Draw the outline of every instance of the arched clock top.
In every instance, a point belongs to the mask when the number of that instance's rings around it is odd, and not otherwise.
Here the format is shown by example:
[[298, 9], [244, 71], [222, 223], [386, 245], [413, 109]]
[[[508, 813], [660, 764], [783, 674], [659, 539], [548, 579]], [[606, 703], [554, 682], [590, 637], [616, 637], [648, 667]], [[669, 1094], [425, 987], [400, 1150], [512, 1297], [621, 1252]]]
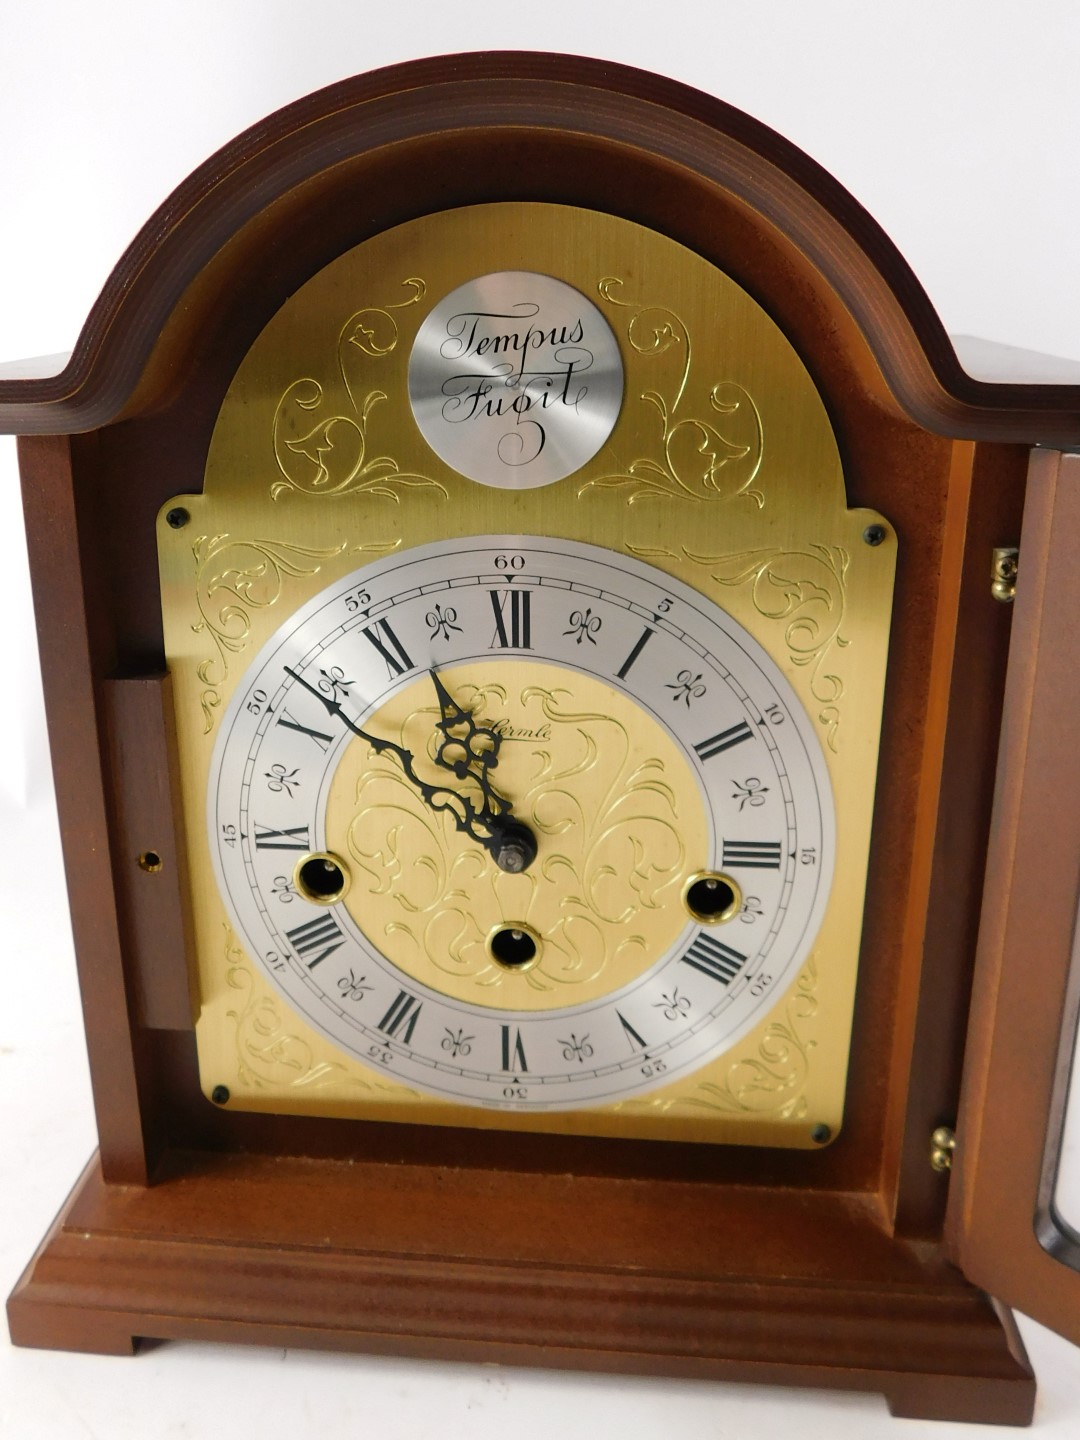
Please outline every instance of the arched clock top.
[[[21, 434], [82, 432], [158, 409], [176, 396], [178, 381], [227, 334], [231, 345], [249, 343], [289, 293], [333, 258], [372, 233], [444, 207], [443, 175], [455, 174], [455, 204], [512, 199], [589, 205], [662, 230], [723, 267], [729, 249], [744, 256], [740, 278], [777, 317], [805, 355], [825, 345], [835, 348], [846, 379], [938, 434], [1067, 445], [1080, 439], [1080, 386], [986, 383], [965, 373], [920, 283], [886, 236], [852, 196], [807, 155], [755, 119], [699, 91], [634, 69], [579, 57], [508, 52], [419, 60], [344, 81], [284, 108], [222, 149], [185, 181], [145, 225], [111, 275], [62, 371], [44, 376], [28, 367], [0, 380], [0, 430]], [[225, 379], [244, 351], [221, 356]], [[411, 175], [407, 188], [394, 183], [404, 165]]]

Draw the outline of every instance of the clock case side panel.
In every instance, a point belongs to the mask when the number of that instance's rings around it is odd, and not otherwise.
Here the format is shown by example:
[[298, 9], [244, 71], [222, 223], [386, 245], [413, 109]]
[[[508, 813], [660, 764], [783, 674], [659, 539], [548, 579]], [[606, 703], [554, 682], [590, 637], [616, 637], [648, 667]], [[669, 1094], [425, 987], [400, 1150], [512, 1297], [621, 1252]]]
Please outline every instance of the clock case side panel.
[[[643, 127], [659, 118], [654, 101], [568, 88], [564, 80], [523, 85], [512, 125], [490, 118], [495, 93], [486, 80], [357, 109], [348, 146], [337, 129], [332, 166], [312, 135], [278, 145], [272, 159], [253, 145], [247, 172], [237, 166], [231, 230], [215, 218], [217, 248], [190, 283], [178, 308], [187, 318], [170, 329], [128, 419], [96, 432], [97, 459], [83, 482], [94, 487], [95, 614], [112, 632], [117, 672], [145, 676], [162, 668], [152, 518], [168, 496], [198, 489], [216, 409], [243, 354], [285, 296], [334, 256], [372, 232], [426, 209], [511, 197], [592, 206], [659, 228], [720, 266], [762, 303], [797, 347], [826, 401], [844, 455], [850, 503], [879, 509], [898, 525], [902, 553], [871, 883], [848, 1125], [841, 1139], [807, 1165], [778, 1155], [602, 1145], [503, 1141], [497, 1151], [477, 1140], [469, 1149], [477, 1163], [499, 1163], [732, 1176], [753, 1183], [880, 1191], [884, 1223], [892, 1223], [902, 1179], [907, 1087], [911, 1076], [947, 1095], [950, 1061], [916, 1045], [924, 896], [912, 888], [913, 824], [928, 813], [912, 779], [937, 741], [928, 731], [931, 686], [947, 692], [952, 660], [940, 647], [933, 676], [926, 674], [939, 601], [947, 499], [958, 446], [904, 418], [832, 277], [852, 267], [881, 312], [881, 278], [822, 204], [777, 167], [686, 114], [667, 113], [667, 127], [651, 152]], [[403, 1143], [395, 1127], [294, 1124], [270, 1117], [225, 1116], [206, 1105], [195, 1084], [190, 1032], [157, 1029], [144, 1057], [145, 1091], [170, 1097], [159, 1117], [172, 1143], [227, 1149], [250, 1147], [309, 1153], [392, 1153]], [[819, 224], [832, 236], [809, 254], [797, 242]], [[749, 162], [758, 173], [756, 210], [744, 195]], [[448, 125], [449, 115], [459, 124], [438, 133], [417, 134], [419, 123]], [[159, 276], [163, 296], [177, 276]], [[924, 1220], [932, 1230], [936, 1199]], [[960, 788], [970, 799], [970, 774]]]
[[[912, 846], [914, 859], [903, 932], [902, 990], [906, 996], [892, 1062], [905, 1072], [893, 1080], [886, 1130], [898, 1140], [886, 1148], [881, 1193], [890, 1198], [897, 1230], [912, 1236], [939, 1237], [950, 1190], [944, 1176], [929, 1163], [935, 1129], [955, 1125], [960, 1086], [992, 810], [991, 772], [997, 747], [1013, 610], [993, 597], [988, 559], [996, 547], [1015, 543], [1020, 533], [1028, 452], [1023, 446], [956, 445], [944, 519], [934, 640], [925, 660], [931, 677]], [[904, 723], [904, 706], [887, 694], [887, 723]], [[878, 894], [890, 894], [887, 878]]]
[[[138, 997], [138, 966], [130, 943], [125, 946], [125, 884], [113, 860], [117, 832], [108, 738], [117, 736], [115, 710], [111, 715], [103, 677], [116, 672], [116, 638], [106, 597], [108, 580], [100, 565], [97, 435], [81, 437], [45, 436], [20, 439], [19, 462], [46, 712], [97, 1127], [105, 1178], [116, 1183], [146, 1184], [160, 1147], [155, 1132], [150, 1032], [143, 1028]], [[182, 948], [165, 958], [165, 991], [187, 986], [175, 968], [184, 955]], [[157, 793], [167, 813], [172, 807], [167, 782]], [[147, 732], [135, 743], [145, 756], [152, 749]], [[174, 877], [163, 888], [172, 890], [174, 913], [180, 900]], [[165, 758], [161, 742], [150, 766]], [[156, 705], [157, 718], [164, 728], [166, 710]], [[155, 832], [166, 854], [176, 850]], [[134, 871], [135, 854], [125, 858]]]
[[1080, 591], [1080, 455], [1037, 450], [1032, 454], [998, 769], [970, 1029], [948, 1215], [948, 1237], [956, 1262], [970, 1279], [1076, 1343], [1080, 1343], [1080, 1273], [1054, 1212], [1052, 1192], [1061, 1137], [1065, 1083], [1075, 1044], [1077, 898], [1080, 893], [1080, 768], [1075, 719], [1080, 710], [1080, 655], [1075, 637]]

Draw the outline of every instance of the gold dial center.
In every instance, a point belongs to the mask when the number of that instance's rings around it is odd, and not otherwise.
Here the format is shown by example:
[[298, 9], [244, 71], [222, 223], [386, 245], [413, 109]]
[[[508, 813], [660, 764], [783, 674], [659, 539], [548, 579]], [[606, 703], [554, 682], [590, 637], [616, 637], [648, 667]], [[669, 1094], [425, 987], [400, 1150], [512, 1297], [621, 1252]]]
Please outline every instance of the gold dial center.
[[[530, 660], [494, 659], [455, 665], [439, 674], [457, 703], [501, 737], [496, 765], [487, 773], [490, 783], [537, 839], [538, 857], [524, 873], [505, 872], [476, 840], [456, 829], [451, 815], [429, 809], [391, 751], [378, 755], [362, 737], [347, 746], [331, 783], [326, 810], [327, 848], [348, 859], [352, 883], [343, 903], [369, 940], [406, 975], [450, 997], [503, 1009], [536, 1011], [579, 1004], [619, 989], [649, 968], [675, 942], [689, 918], [680, 900], [684, 885], [706, 864], [710, 839], [704, 796], [683, 751], [654, 716], [619, 690], [574, 670]], [[411, 751], [420, 778], [482, 802], [478, 784], [435, 764], [440, 714], [430, 678], [424, 675], [364, 720], [366, 731]], [[490, 936], [523, 926], [539, 940], [534, 964], [510, 967], [493, 957]]]

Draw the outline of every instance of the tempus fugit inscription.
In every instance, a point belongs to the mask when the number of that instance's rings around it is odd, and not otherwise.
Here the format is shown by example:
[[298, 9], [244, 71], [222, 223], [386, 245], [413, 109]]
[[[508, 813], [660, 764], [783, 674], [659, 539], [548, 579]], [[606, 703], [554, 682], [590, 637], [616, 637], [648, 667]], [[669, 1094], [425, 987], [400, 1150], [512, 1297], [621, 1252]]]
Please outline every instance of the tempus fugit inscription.
[[501, 488], [526, 489], [549, 484], [579, 470], [601, 449], [618, 419], [623, 397], [623, 367], [617, 339], [606, 319], [585, 295], [551, 276], [520, 271], [504, 271], [479, 277], [451, 291], [427, 316], [417, 334], [409, 364], [409, 394], [415, 421], [428, 445], [453, 469], [476, 481]]

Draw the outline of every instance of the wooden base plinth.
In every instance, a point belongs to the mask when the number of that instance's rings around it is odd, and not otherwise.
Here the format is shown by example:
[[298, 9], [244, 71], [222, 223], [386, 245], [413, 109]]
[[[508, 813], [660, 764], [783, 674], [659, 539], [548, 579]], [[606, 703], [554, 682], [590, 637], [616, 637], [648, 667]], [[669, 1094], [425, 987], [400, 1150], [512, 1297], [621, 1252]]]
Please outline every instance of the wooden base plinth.
[[[138, 1339], [192, 1339], [881, 1392], [896, 1415], [1015, 1424], [1031, 1421], [1034, 1379], [1012, 1320], [935, 1255], [886, 1236], [863, 1197], [708, 1188], [708, 1207], [658, 1206], [656, 1185], [607, 1179], [230, 1156], [172, 1156], [168, 1176], [149, 1188], [106, 1185], [94, 1160], [7, 1303], [14, 1344], [109, 1354], [132, 1353]], [[676, 1217], [702, 1216], [697, 1234]]]

